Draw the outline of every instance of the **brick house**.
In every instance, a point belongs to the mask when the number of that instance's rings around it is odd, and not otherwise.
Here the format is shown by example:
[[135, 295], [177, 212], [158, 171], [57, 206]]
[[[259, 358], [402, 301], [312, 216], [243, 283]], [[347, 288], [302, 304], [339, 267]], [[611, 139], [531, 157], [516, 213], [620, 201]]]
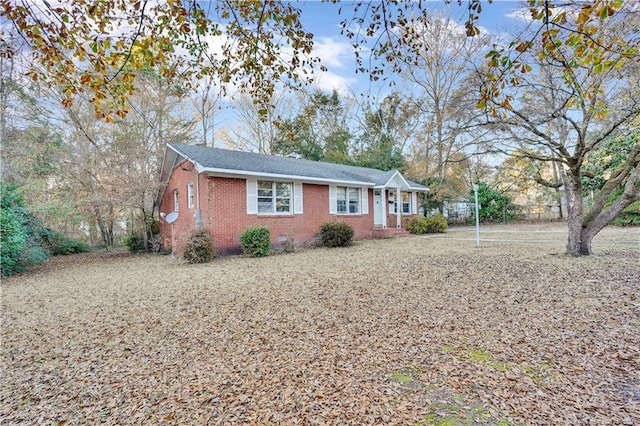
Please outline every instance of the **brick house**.
[[[356, 239], [390, 235], [402, 228], [402, 218], [418, 213], [418, 193], [426, 192], [427, 188], [404, 178], [398, 171], [388, 171], [246, 152], [170, 143], [166, 147], [161, 176], [161, 186], [157, 200], [161, 217], [160, 231], [165, 247], [173, 245], [174, 253], [181, 253], [187, 240], [196, 229], [205, 229], [212, 235], [218, 254], [240, 252], [239, 237], [246, 228], [261, 225], [270, 229], [274, 247], [288, 240], [299, 246], [313, 241], [321, 225], [326, 222], [340, 220], [353, 225]], [[178, 217], [173, 224], [173, 244], [171, 226], [164, 218], [171, 212], [177, 212]]]

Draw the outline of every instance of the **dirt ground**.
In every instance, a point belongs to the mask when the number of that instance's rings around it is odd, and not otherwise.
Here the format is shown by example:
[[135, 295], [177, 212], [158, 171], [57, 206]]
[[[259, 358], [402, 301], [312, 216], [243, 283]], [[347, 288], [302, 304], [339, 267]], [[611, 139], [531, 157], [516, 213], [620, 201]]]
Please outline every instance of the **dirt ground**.
[[563, 224], [483, 227], [481, 247], [476, 248], [473, 228], [453, 228], [443, 235], [360, 241], [349, 249], [309, 249], [257, 259], [236, 256], [217, 259], [207, 265], [190, 265], [168, 256], [80, 256], [56, 259], [30, 273], [4, 280], [1, 287], [0, 424], [372, 424], [456, 425], [583, 424], [640, 425], [640, 229], [607, 228], [595, 239], [593, 257], [572, 258], [564, 255], [566, 232]]

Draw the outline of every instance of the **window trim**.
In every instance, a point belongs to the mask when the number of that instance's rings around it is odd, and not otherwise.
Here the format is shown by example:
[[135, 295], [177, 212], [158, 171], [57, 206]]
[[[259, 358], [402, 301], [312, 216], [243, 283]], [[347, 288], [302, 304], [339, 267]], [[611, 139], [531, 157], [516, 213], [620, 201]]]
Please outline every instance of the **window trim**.
[[[393, 194], [389, 193], [389, 214], [393, 215], [397, 215], [399, 212], [399, 205], [403, 216], [404, 215], [411, 215], [416, 214], [416, 200], [414, 197], [416, 193], [411, 191], [400, 191], [400, 197], [396, 196], [395, 191]], [[405, 211], [405, 206], [408, 206], [408, 211]], [[405, 203], [405, 195], [408, 201]], [[393, 201], [391, 200], [390, 196], [393, 196]], [[401, 200], [396, 199], [401, 197]]]
[[[294, 201], [294, 182], [286, 182], [271, 180], [256, 180], [256, 210], [258, 215], [293, 215], [295, 210]], [[260, 198], [268, 198], [264, 196], [260, 197], [260, 183], [271, 183], [271, 197], [272, 211], [260, 211]], [[288, 197], [279, 197], [277, 186], [279, 184], [284, 184], [289, 186], [289, 193]], [[288, 211], [277, 211], [278, 206], [277, 202], [279, 200], [288, 199]]]
[[[402, 203], [402, 213], [408, 215], [412, 214], [412, 200], [411, 193], [406, 191], [401, 191]], [[406, 212], [405, 210], [405, 204], [408, 208]], [[405, 196], [406, 194], [407, 202], [405, 202], [405, 201]]]
[[193, 183], [189, 183], [188, 185], [187, 183], [187, 208], [191, 209], [193, 208], [195, 204], [194, 193], [194, 187]]
[[[362, 215], [362, 188], [356, 187], [340, 186], [336, 186], [336, 214], [341, 215]], [[350, 212], [351, 202], [357, 202], [357, 212]], [[346, 211], [340, 211], [339, 201], [344, 201]], [[340, 200], [340, 193], [343, 189], [345, 198], [344, 200]], [[351, 193], [354, 189], [356, 191], [355, 196]]]
[[174, 199], [173, 208], [174, 206], [174, 211], [179, 211], [179, 192], [177, 188], [173, 190]]

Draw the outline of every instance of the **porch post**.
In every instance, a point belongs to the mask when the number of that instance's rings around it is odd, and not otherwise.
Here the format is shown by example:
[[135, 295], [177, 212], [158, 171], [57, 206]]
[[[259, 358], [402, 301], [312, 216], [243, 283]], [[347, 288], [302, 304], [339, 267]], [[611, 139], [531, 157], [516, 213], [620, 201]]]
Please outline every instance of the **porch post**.
[[396, 203], [396, 208], [397, 222], [396, 226], [397, 228], [401, 228], [402, 218], [402, 198], [401, 194], [400, 187], [396, 187], [396, 198], [395, 196]]
[[381, 190], [381, 204], [380, 208], [382, 209], [381, 215], [382, 213], [382, 228], [387, 228], [387, 207], [386, 192], [386, 188], [383, 187]]

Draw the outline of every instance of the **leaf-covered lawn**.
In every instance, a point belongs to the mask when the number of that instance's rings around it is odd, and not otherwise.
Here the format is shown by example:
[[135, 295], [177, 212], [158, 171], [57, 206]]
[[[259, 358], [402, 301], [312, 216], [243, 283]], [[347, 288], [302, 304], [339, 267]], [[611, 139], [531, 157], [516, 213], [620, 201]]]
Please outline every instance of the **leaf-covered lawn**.
[[229, 257], [196, 267], [168, 257], [70, 258], [55, 261], [34, 272], [2, 281], [2, 317], [0, 415], [1, 424], [99, 424], [499, 424], [640, 424], [640, 231], [636, 229], [607, 229], [595, 240], [595, 255], [586, 259], [563, 256], [565, 235], [562, 225], [546, 226], [484, 227], [482, 248], [475, 248], [473, 229], [451, 229], [446, 235], [363, 241], [344, 249], [311, 249], [259, 259]]

